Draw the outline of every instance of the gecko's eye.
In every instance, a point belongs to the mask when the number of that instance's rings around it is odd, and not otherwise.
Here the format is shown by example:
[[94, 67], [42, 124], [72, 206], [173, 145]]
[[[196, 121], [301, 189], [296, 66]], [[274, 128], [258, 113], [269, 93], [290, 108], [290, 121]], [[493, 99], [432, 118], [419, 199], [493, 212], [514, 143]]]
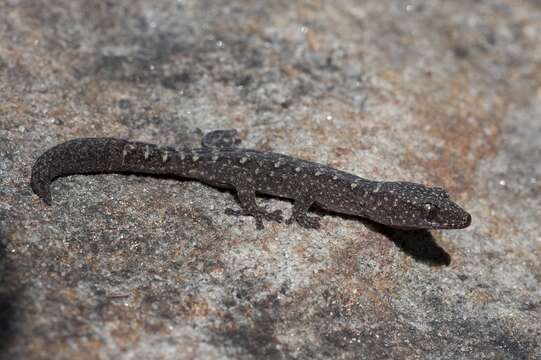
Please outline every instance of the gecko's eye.
[[438, 213], [438, 209], [437, 206], [434, 205], [429, 203], [425, 203], [424, 205], [423, 203], [423, 210], [425, 217], [428, 221], [433, 221], [436, 217]]

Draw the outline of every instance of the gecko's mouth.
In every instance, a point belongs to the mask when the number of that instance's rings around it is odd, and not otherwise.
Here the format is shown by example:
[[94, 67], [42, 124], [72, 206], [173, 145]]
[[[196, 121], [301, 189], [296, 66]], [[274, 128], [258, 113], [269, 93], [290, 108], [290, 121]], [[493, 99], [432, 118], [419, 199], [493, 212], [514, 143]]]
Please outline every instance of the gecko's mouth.
[[472, 218], [470, 214], [463, 210], [460, 211], [463, 213], [461, 217], [454, 216], [452, 221], [440, 221], [442, 222], [434, 221], [428, 222], [424, 225], [420, 224], [408, 225], [402, 225], [388, 224], [387, 226], [397, 229], [402, 230], [418, 230], [422, 229], [426, 230], [447, 229], [462, 229], [468, 227], [471, 223]]

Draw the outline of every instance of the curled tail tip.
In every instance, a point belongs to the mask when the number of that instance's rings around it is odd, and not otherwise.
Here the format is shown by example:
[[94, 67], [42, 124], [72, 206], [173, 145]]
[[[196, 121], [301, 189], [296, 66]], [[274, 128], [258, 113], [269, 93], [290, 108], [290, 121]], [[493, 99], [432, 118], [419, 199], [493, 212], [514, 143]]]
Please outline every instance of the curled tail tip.
[[45, 202], [46, 205], [51, 206], [52, 204], [52, 198], [49, 191], [46, 192], [48, 193], [39, 195], [41, 199]]
[[52, 205], [52, 198], [49, 190], [48, 187], [43, 188], [37, 189], [33, 188], [35, 194], [47, 205]]
[[45, 203], [46, 204], [50, 206], [52, 203], [52, 199], [49, 188], [49, 184], [47, 182], [41, 181], [33, 177], [32, 176], [31, 185], [32, 189], [36, 195], [38, 195]]

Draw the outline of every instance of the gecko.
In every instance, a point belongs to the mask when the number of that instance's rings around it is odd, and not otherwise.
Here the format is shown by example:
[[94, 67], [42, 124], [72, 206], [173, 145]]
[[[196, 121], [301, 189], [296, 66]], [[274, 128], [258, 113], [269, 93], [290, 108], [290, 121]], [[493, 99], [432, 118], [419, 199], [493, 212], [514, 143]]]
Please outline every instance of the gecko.
[[55, 178], [76, 174], [129, 173], [159, 175], [169, 175], [199, 181], [214, 187], [235, 190], [241, 209], [225, 208], [225, 214], [255, 217], [256, 229], [264, 229], [263, 220], [283, 222], [281, 210], [271, 211], [257, 204], [256, 193], [293, 200], [291, 215], [285, 222], [289, 224], [296, 222], [304, 228], [320, 229], [320, 216], [308, 213], [313, 206], [332, 212], [362, 217], [387, 226], [404, 230], [423, 229], [459, 229], [468, 227], [471, 222], [471, 215], [450, 199], [448, 192], [440, 187], [430, 187], [417, 183], [402, 181], [373, 181], [324, 165], [273, 152], [241, 148], [237, 130], [216, 130], [203, 135], [200, 148], [175, 148], [113, 138], [89, 138], [73, 139], [50, 148], [38, 158], [32, 168], [31, 185], [34, 192], [49, 206], [52, 202], [50, 184]]

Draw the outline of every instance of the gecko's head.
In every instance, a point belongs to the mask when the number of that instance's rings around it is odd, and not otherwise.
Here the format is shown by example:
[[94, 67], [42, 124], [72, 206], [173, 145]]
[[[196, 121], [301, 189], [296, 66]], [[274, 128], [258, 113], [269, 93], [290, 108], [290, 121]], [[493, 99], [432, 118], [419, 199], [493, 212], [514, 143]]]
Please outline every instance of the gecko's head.
[[405, 182], [391, 183], [384, 183], [381, 187], [381, 196], [388, 201], [387, 205], [394, 209], [387, 218], [387, 225], [404, 229], [459, 229], [468, 227], [471, 222], [471, 215], [451, 200], [446, 190], [438, 187], [428, 187], [418, 184]]

